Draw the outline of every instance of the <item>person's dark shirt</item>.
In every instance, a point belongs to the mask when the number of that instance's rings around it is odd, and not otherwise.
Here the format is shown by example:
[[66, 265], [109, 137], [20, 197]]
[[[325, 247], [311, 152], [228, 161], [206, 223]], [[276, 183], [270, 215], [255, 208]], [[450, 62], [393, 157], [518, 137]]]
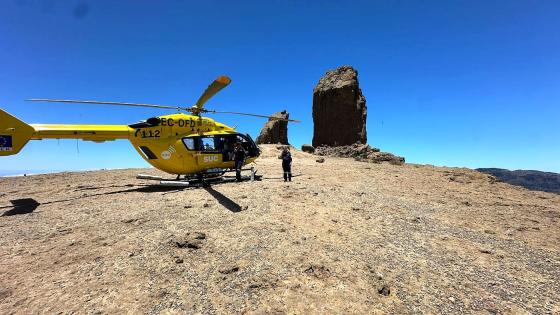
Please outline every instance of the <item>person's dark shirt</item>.
[[290, 164], [292, 162], [291, 153], [288, 151], [283, 151], [281, 156], [283, 165], [284, 164]]
[[234, 157], [236, 162], [243, 161], [244, 161], [245, 157], [245, 152], [243, 148], [235, 148], [234, 153]]

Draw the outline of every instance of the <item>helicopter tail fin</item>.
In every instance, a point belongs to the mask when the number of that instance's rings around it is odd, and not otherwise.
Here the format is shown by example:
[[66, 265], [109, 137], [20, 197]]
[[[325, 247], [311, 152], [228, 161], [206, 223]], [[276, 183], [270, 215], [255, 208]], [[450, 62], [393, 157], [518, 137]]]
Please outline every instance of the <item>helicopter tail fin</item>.
[[15, 117], [0, 109], [0, 156], [7, 156], [17, 154], [27, 143], [31, 138], [35, 131], [33, 127], [27, 124]]

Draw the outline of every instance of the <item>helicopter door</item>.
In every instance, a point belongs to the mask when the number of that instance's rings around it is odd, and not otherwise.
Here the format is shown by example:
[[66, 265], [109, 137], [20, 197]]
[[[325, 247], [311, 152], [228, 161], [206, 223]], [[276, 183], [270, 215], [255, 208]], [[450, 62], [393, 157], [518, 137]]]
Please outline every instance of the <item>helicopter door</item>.
[[216, 146], [219, 152], [221, 153], [223, 162], [233, 161], [234, 159], [234, 148], [236, 141], [236, 136], [234, 135], [218, 135], [220, 136], [215, 136]]
[[247, 133], [247, 135], [237, 134], [236, 137], [236, 141], [239, 142], [247, 153], [248, 157], [256, 157], [260, 155], [260, 152], [258, 148], [252, 139]]
[[198, 148], [200, 153], [197, 159], [198, 165], [202, 166], [206, 166], [210, 168], [219, 166], [219, 165], [223, 160], [222, 155], [219, 149], [219, 141], [213, 136], [209, 136], [205, 137], [198, 137]]

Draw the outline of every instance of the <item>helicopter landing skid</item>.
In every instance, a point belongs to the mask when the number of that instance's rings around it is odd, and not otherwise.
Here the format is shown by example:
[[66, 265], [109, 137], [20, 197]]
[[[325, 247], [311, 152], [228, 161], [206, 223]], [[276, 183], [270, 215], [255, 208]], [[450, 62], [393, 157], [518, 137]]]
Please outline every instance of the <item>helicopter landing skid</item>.
[[[167, 179], [159, 176], [140, 174], [135, 177], [138, 179], [159, 181], [159, 185], [163, 186], [182, 187], [208, 187], [210, 184], [232, 182], [236, 181], [236, 177], [228, 177], [223, 174], [230, 172], [235, 172], [234, 168], [226, 170], [219, 170], [194, 174], [182, 175], [178, 175], [176, 179]], [[253, 181], [262, 177], [256, 175], [257, 170], [253, 167], [245, 169], [241, 169], [242, 172], [250, 171], [250, 176], [242, 175], [242, 180], [248, 180]]]

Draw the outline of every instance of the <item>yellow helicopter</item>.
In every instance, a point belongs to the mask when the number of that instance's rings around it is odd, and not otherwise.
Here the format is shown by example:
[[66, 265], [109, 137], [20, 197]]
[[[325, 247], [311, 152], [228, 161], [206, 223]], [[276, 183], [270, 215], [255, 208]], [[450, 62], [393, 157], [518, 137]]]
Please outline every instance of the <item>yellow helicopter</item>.
[[[253, 162], [260, 154], [259, 148], [248, 134], [240, 134], [233, 128], [201, 115], [207, 113], [233, 114], [299, 122], [298, 120], [284, 119], [270, 116], [236, 112], [230, 112], [205, 109], [204, 104], [219, 91], [231, 83], [231, 79], [226, 76], [220, 76], [209, 85], [193, 107], [133, 103], [71, 100], [39, 99], [29, 99], [28, 101], [96, 104], [158, 108], [190, 112], [191, 114], [179, 113], [154, 117], [129, 125], [85, 125], [63, 124], [27, 124], [0, 109], [0, 156], [16, 155], [31, 140], [54, 139], [80, 139], [88, 141], [101, 142], [119, 139], [128, 139], [143, 158], [154, 167], [167, 173], [177, 175], [177, 181], [183, 175], [185, 179], [196, 177], [200, 179], [207, 175], [221, 174], [234, 168], [233, 151], [235, 143], [240, 143], [246, 152], [245, 165]], [[144, 176], [145, 179], [161, 179], [148, 176]]]

